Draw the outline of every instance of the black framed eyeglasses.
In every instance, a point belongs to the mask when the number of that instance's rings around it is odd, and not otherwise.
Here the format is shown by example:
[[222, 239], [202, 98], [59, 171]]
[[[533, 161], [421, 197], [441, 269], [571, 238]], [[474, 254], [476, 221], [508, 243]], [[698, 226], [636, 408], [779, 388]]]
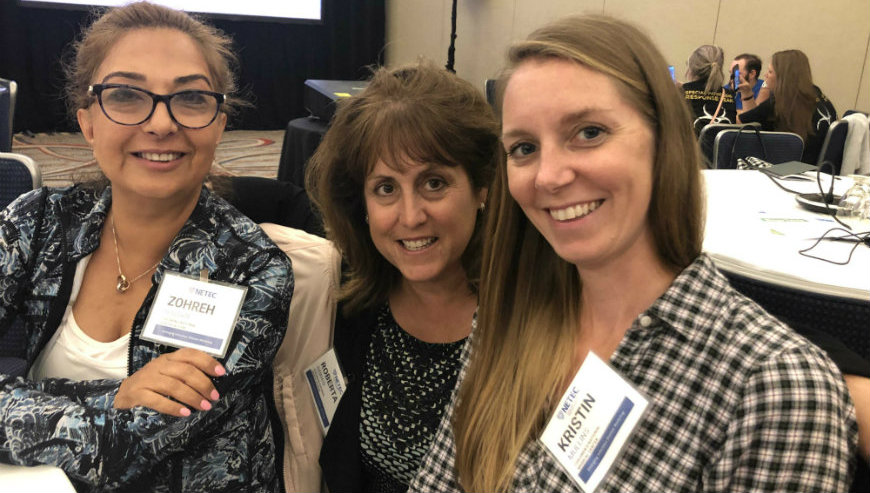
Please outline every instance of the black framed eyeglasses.
[[88, 87], [88, 93], [96, 97], [103, 113], [112, 121], [121, 125], [134, 126], [145, 122], [152, 116], [159, 102], [165, 103], [170, 117], [176, 124], [189, 129], [199, 129], [209, 126], [216, 118], [226, 98], [224, 94], [203, 90], [186, 90], [164, 95], [156, 94], [142, 88], [125, 84], [94, 84]]

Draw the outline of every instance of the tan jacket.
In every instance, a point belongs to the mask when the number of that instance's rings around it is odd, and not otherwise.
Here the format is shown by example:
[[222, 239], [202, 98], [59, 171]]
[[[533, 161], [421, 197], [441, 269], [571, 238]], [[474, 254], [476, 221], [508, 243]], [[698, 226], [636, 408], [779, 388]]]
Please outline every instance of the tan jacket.
[[304, 377], [304, 370], [331, 347], [336, 305], [336, 291], [339, 284], [340, 268], [340, 255], [329, 241], [299, 230], [268, 223], [259, 225], [268, 235], [291, 259], [295, 286], [289, 310], [288, 328], [274, 361], [274, 389], [275, 404], [283, 425], [284, 440], [283, 461], [283, 478], [287, 492], [316, 492], [321, 490], [321, 473], [318, 460], [323, 437], [312, 396]]

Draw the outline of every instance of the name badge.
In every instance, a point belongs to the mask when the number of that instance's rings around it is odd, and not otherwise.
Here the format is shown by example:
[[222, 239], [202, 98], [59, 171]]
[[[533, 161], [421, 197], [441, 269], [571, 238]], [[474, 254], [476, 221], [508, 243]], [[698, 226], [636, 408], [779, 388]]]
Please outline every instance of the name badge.
[[247, 291], [246, 287], [206, 280], [173, 272], [166, 272], [156, 295], [141, 335], [142, 339], [179, 348], [187, 347], [201, 350], [215, 357], [222, 358], [225, 354]]
[[315, 405], [324, 436], [326, 435], [339, 402], [346, 389], [345, 379], [339, 366], [334, 349], [330, 349], [305, 370], [305, 374]]
[[648, 400], [606, 363], [590, 351], [549, 420], [540, 440], [544, 446], [581, 489], [587, 493], [594, 492], [614, 463], [647, 407]]

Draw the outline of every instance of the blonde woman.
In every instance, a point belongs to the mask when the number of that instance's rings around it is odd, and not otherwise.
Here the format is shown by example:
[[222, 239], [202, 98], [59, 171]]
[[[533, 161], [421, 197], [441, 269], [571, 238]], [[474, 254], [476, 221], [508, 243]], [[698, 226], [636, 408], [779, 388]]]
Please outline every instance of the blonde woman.
[[703, 205], [697, 150], [686, 106], [671, 81], [664, 60], [648, 37], [629, 24], [605, 16], [565, 18], [542, 28], [510, 50], [509, 65], [501, 80], [502, 139], [508, 163], [498, 168], [491, 192], [481, 286], [479, 320], [461, 385], [411, 491], [581, 491], [573, 476], [541, 445], [542, 430], [590, 352], [608, 363], [624, 387], [634, 387], [649, 403], [617, 458], [608, 464], [596, 491], [841, 491], [848, 489], [856, 440], [854, 411], [841, 376], [824, 353], [732, 289], [701, 250]]
[[693, 112], [693, 125], [697, 135], [704, 126], [710, 124], [732, 124], [737, 122], [736, 113], [735, 90], [724, 87], [723, 65], [724, 61], [724, 52], [720, 47], [712, 45], [702, 45], [696, 49], [688, 59], [688, 66], [686, 74], [688, 81], [681, 86], [685, 98]]

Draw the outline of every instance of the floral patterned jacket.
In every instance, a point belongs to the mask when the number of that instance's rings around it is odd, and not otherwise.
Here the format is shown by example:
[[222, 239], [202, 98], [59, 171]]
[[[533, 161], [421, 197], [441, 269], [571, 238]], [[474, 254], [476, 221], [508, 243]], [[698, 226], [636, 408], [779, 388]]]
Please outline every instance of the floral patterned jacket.
[[[121, 380], [74, 381], [65, 379], [32, 380], [0, 374], [0, 462], [19, 465], [49, 464], [62, 468], [79, 491], [280, 491], [280, 476], [276, 467], [274, 426], [278, 423], [271, 394], [271, 364], [284, 335], [294, 280], [289, 258], [252, 222], [203, 187], [198, 203], [152, 277], [152, 286], [134, 320], [129, 346], [128, 376], [172, 348], [138, 338], [158, 287], [166, 270], [194, 275], [207, 268], [210, 279], [247, 286], [248, 290], [225, 357], [220, 360], [228, 374], [213, 381], [221, 396], [209, 412], [195, 412], [188, 418], [169, 417], [143, 407], [120, 411], [112, 407]], [[57, 329], [69, 299], [76, 263], [98, 247], [100, 235], [111, 201], [111, 187], [100, 193], [78, 186], [61, 189], [40, 189], [21, 197], [0, 213], [0, 337], [16, 317], [23, 320], [27, 342], [24, 356], [29, 367]]]

